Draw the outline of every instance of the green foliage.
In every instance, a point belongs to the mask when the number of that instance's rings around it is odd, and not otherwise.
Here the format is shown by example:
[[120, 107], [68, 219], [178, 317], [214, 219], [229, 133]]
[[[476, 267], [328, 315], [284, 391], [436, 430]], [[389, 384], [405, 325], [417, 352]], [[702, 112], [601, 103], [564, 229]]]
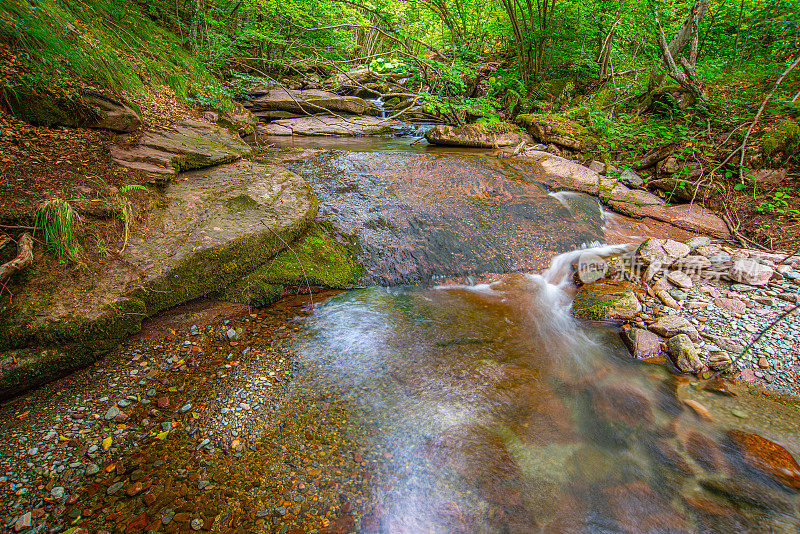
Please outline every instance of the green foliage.
[[761, 203], [756, 209], [761, 212], [784, 215], [793, 218], [800, 218], [800, 210], [789, 208], [789, 202], [797, 199], [796, 192], [793, 188], [782, 187], [767, 196], [767, 200]]

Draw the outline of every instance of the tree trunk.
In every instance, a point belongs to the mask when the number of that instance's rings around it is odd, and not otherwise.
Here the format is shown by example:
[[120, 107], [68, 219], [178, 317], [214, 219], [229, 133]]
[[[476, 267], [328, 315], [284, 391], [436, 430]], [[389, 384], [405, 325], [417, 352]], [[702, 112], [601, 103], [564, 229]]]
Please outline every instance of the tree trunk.
[[[694, 0], [693, 6], [689, 14], [667, 47], [669, 54], [666, 54], [662, 46], [662, 58], [668, 69], [667, 56], [671, 56], [673, 59], [680, 58], [681, 52], [690, 41], [697, 41], [699, 25], [702, 20], [711, 0]], [[656, 65], [653, 70], [648, 86], [648, 93], [651, 93], [662, 86], [666, 74], [661, 65]], [[657, 34], [660, 30], [660, 21], [657, 25]], [[658, 20], [657, 14], [655, 15], [656, 22]]]

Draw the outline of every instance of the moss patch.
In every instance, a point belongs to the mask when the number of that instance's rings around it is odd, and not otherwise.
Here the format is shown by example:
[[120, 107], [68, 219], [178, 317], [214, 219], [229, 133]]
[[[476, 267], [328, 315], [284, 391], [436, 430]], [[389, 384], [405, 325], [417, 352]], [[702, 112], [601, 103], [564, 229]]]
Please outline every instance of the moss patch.
[[782, 162], [791, 156], [795, 155], [800, 148], [800, 125], [791, 120], [784, 120], [765, 134], [762, 140], [762, 152], [765, 160], [770, 161], [774, 159], [778, 159]]
[[331, 231], [326, 231], [320, 223], [314, 223], [305, 234], [287, 249], [281, 252], [268, 261], [261, 267], [226, 289], [224, 294], [227, 299], [256, 306], [268, 305], [281, 297], [284, 285], [297, 286], [305, 286], [307, 281], [309, 285], [340, 289], [351, 288], [364, 273], [364, 267], [357, 262], [355, 247], [352, 243], [342, 243], [334, 238]]
[[597, 283], [587, 284], [581, 287], [574, 299], [572, 313], [576, 318], [588, 320], [601, 320], [607, 318], [616, 305], [624, 301], [634, 295], [635, 286], [629, 282], [619, 281], [603, 281]]

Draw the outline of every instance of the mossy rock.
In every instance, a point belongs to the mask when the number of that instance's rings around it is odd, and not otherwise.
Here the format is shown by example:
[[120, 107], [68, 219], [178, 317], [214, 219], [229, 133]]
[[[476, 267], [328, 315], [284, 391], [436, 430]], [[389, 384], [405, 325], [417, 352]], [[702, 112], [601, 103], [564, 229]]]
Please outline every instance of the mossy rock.
[[357, 262], [355, 245], [342, 238], [337, 239], [318, 222], [311, 226], [306, 234], [260, 267], [227, 289], [224, 294], [226, 298], [238, 302], [245, 302], [257, 307], [272, 303], [280, 297], [283, 291], [283, 286], [322, 286], [335, 289], [352, 288], [364, 273], [364, 267]]
[[96, 353], [77, 347], [68, 348], [52, 348], [22, 349], [0, 353], [0, 400], [4, 400], [13, 396], [62, 376], [72, 371], [86, 366], [94, 362], [97, 358]]
[[800, 149], [800, 125], [793, 121], [788, 119], [781, 122], [765, 134], [762, 140], [762, 153], [765, 161], [780, 163], [784, 162], [789, 158], [797, 154]]
[[577, 122], [559, 115], [549, 114], [523, 114], [516, 117], [516, 123], [524, 128], [536, 139], [545, 144], [551, 143], [579, 151], [589, 152], [595, 149], [600, 141], [585, 127]]
[[583, 285], [578, 292], [573, 303], [572, 313], [576, 318], [588, 320], [620, 319], [625, 320], [633, 319], [642, 309], [635, 293], [636, 288], [633, 283], [622, 281], [605, 280], [599, 282]]
[[523, 140], [528, 140], [527, 135], [514, 125], [506, 123], [488, 123], [486, 124], [475, 124], [459, 127], [444, 125], [439, 125], [428, 130], [425, 134], [426, 139], [430, 144], [484, 148], [494, 148], [519, 144]]

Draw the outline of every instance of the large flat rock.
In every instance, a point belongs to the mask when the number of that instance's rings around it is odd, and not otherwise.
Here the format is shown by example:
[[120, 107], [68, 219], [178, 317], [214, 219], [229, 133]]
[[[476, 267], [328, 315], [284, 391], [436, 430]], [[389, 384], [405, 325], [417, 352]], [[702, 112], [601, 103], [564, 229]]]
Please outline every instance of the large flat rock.
[[242, 103], [254, 112], [265, 111], [281, 111], [305, 114], [312, 114], [330, 112], [346, 113], [354, 115], [373, 114], [379, 114], [380, 110], [377, 106], [361, 98], [353, 96], [342, 96], [331, 92], [319, 90], [297, 90], [282, 88], [258, 87], [251, 90], [250, 99]]
[[520, 144], [522, 140], [530, 140], [530, 136], [515, 126], [507, 124], [474, 124], [462, 127], [458, 127], [447, 125], [438, 125], [428, 130], [425, 134], [425, 138], [429, 143], [439, 145], [481, 148], [494, 148]]
[[[101, 351], [111, 348], [123, 337], [139, 330], [143, 319], [161, 310], [222, 289], [259, 267], [302, 234], [315, 218], [317, 203], [312, 191], [300, 176], [280, 166], [242, 161], [187, 173], [167, 187], [163, 206], [151, 214], [143, 232], [132, 237], [123, 252], [106, 259], [102, 265], [88, 265], [84, 270], [59, 264], [48, 254], [39, 253], [33, 266], [9, 288], [14, 296], [13, 302], [6, 296], [0, 304], [0, 399], [49, 380], [74, 367], [91, 363]], [[24, 358], [8, 359], [2, 352], [30, 347]], [[61, 350], [55, 357], [50, 348]], [[59, 366], [48, 362], [64, 362]]]
[[356, 136], [379, 135], [393, 132], [393, 126], [399, 123], [375, 117], [367, 116], [337, 117], [329, 115], [318, 115], [304, 117], [274, 120], [266, 124], [259, 125], [258, 132], [265, 135], [289, 136], [293, 135], [308, 136]]
[[167, 127], [146, 130], [139, 140], [127, 146], [112, 146], [112, 157], [117, 164], [127, 168], [144, 171], [153, 177], [167, 181], [179, 172], [230, 162], [252, 154], [252, 148], [228, 128], [201, 121], [187, 120]]
[[602, 240], [602, 215], [597, 201], [583, 195], [588, 202], [559, 199], [551, 195], [545, 187], [507, 169], [495, 158], [458, 158], [409, 153], [334, 153], [322, 154], [308, 159], [301, 172], [320, 199], [320, 218], [330, 223], [341, 233], [354, 236], [360, 247], [358, 258], [365, 268], [364, 283], [384, 285], [429, 282], [440, 276], [461, 276], [473, 274], [539, 270], [546, 266], [552, 256], [586, 241]]

